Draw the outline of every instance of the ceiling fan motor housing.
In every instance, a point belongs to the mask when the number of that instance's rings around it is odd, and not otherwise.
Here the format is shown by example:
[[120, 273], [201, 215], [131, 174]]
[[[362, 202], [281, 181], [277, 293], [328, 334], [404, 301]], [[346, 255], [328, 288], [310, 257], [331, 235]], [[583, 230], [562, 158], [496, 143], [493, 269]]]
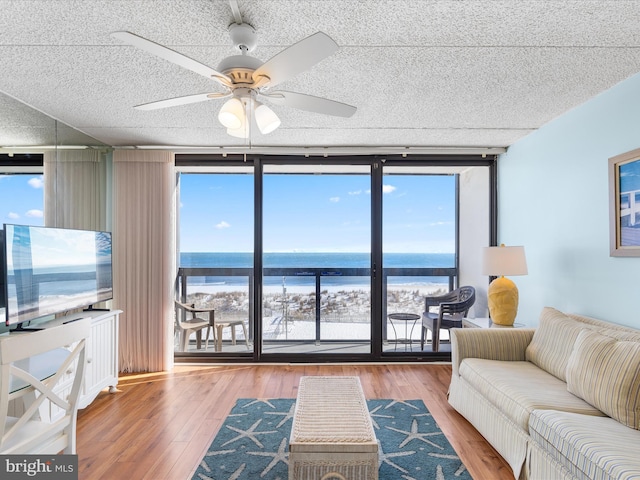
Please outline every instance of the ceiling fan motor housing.
[[257, 42], [257, 34], [255, 30], [251, 25], [244, 23], [234, 23], [229, 26], [229, 33], [235, 49], [239, 49], [243, 52], [251, 52], [256, 48]]
[[220, 62], [218, 66], [218, 71], [228, 76], [235, 84], [254, 84], [252, 73], [264, 63], [257, 58], [246, 55], [236, 55], [234, 56], [227, 57]]

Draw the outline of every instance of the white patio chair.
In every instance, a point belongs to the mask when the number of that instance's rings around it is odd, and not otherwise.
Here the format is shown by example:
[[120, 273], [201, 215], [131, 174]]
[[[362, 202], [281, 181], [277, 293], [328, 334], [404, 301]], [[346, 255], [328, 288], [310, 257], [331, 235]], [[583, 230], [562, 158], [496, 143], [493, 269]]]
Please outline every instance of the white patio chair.
[[[176, 329], [179, 334], [179, 351], [184, 352], [188, 351], [189, 340], [192, 333], [196, 332], [197, 349], [201, 349], [202, 343], [202, 329], [207, 328], [206, 335], [208, 339], [214, 313], [214, 309], [208, 309], [196, 308], [194, 304], [187, 304], [175, 301], [177, 307], [191, 314], [191, 318], [183, 318], [183, 313], [176, 310]], [[199, 316], [199, 314], [206, 314], [207, 318], [203, 318], [205, 315]]]

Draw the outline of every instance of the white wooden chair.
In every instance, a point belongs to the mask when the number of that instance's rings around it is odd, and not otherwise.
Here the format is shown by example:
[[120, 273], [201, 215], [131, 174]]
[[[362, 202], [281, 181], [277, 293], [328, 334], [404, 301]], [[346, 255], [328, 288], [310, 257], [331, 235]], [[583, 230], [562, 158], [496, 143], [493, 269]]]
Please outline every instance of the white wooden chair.
[[[11, 334], [0, 336], [0, 454], [76, 454], [76, 423], [79, 397], [85, 369], [86, 340], [90, 333], [91, 319], [83, 319], [74, 322], [37, 331]], [[41, 420], [39, 409], [47, 402], [60, 410], [52, 421]], [[16, 399], [23, 400], [24, 408], [14, 410], [9, 414], [10, 402]], [[23, 410], [21, 414], [15, 415], [17, 410]]]

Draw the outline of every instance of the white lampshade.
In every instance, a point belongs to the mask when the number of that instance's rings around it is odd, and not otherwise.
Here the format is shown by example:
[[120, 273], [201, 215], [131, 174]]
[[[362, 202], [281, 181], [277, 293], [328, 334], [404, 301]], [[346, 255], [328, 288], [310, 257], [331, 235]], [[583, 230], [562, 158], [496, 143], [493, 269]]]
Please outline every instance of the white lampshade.
[[243, 124], [239, 127], [241, 128], [234, 129], [228, 128], [227, 130], [227, 134], [238, 138], [243, 138], [245, 139], [249, 137], [249, 131], [248, 124], [247, 122], [243, 122]]
[[218, 118], [221, 124], [230, 129], [235, 130], [241, 128], [246, 119], [245, 108], [241, 100], [235, 97], [228, 100], [222, 107], [219, 112]]
[[259, 129], [262, 134], [268, 134], [278, 128], [281, 122], [277, 115], [267, 106], [261, 103], [256, 101], [255, 104], [254, 116]]
[[506, 276], [527, 275], [528, 271], [526, 261], [525, 254], [523, 246], [506, 246], [502, 245], [498, 247], [485, 247], [483, 253], [483, 259], [482, 274], [492, 276]]

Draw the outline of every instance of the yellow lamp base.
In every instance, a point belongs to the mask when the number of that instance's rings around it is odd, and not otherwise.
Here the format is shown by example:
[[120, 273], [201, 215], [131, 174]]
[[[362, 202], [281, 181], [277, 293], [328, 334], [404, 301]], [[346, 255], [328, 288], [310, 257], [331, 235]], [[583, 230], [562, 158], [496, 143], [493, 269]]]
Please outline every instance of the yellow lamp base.
[[493, 280], [490, 284], [488, 290], [488, 306], [492, 322], [499, 325], [508, 326], [513, 326], [516, 317], [519, 297], [518, 290], [514, 282], [504, 277], [500, 277]]

